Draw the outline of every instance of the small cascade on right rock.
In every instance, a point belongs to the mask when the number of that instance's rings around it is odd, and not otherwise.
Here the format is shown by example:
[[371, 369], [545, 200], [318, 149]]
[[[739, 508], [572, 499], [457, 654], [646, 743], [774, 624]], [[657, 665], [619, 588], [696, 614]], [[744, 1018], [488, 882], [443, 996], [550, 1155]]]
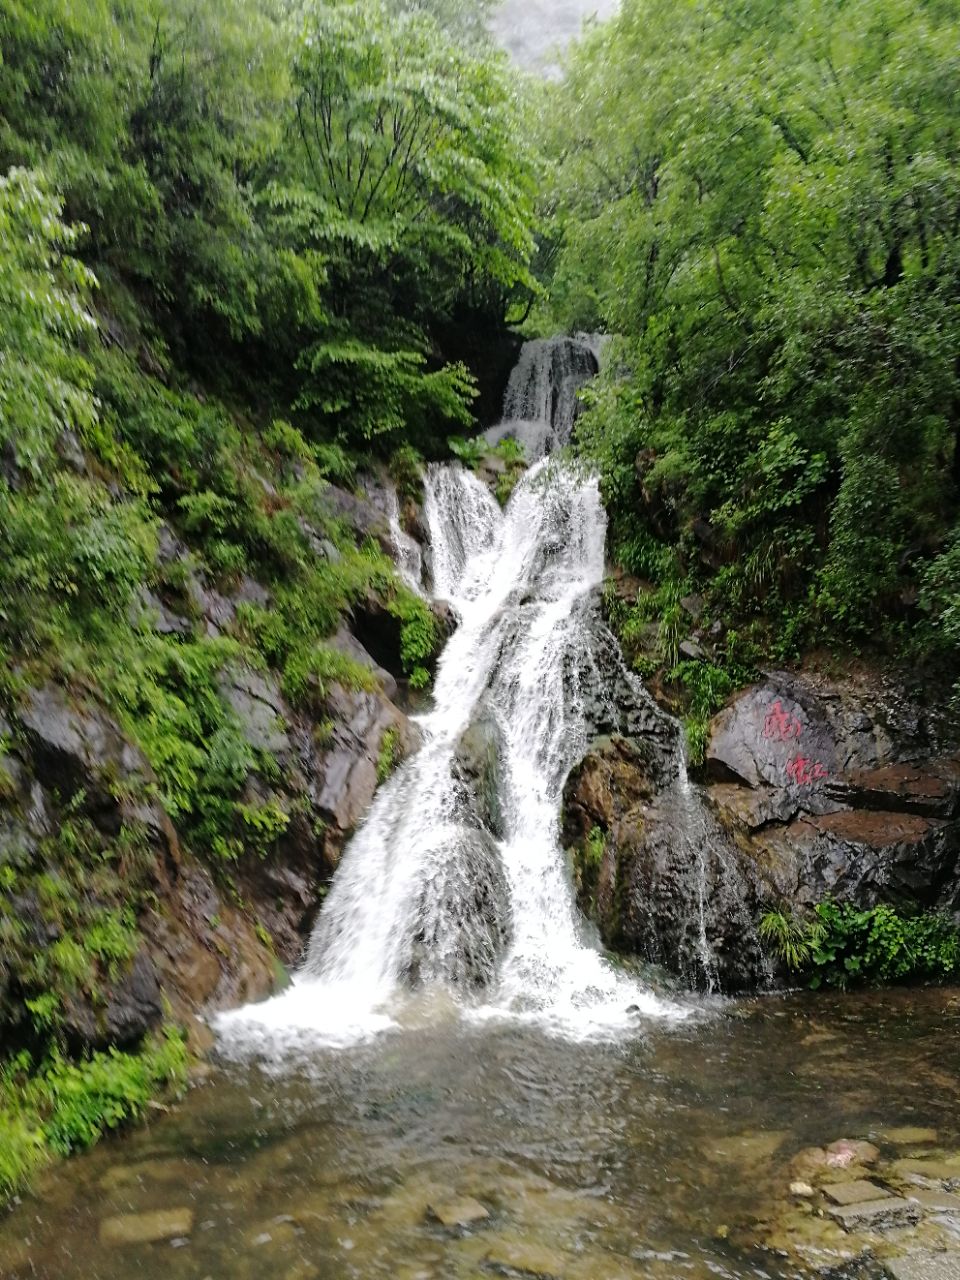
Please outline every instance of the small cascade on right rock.
[[754, 890], [742, 873], [728, 835], [716, 819], [701, 789], [690, 777], [683, 751], [681, 725], [660, 711], [664, 727], [654, 740], [649, 733], [599, 737], [569, 777], [564, 793], [564, 841], [573, 856], [580, 907], [595, 921], [603, 941], [615, 949], [632, 952], [674, 974], [685, 988], [713, 994], [753, 990], [770, 985], [769, 968], [754, 923], [757, 907]]

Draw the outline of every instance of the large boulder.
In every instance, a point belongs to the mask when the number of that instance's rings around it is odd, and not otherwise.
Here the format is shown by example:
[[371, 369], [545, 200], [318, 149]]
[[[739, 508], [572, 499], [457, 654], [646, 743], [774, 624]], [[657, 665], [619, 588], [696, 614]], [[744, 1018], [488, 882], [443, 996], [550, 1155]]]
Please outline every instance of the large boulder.
[[723, 827], [734, 837], [743, 870], [766, 905], [800, 910], [831, 896], [865, 908], [884, 901], [900, 907], [960, 911], [960, 754], [948, 750], [938, 718], [881, 682], [841, 681], [777, 671], [742, 694], [713, 721], [707, 753], [708, 797]]
[[680, 771], [665, 782], [656, 746], [618, 737], [598, 740], [570, 776], [565, 789], [563, 838], [571, 856], [580, 907], [596, 924], [606, 945], [637, 954], [670, 970], [691, 987], [736, 991], [759, 986], [765, 979], [765, 962], [752, 922], [753, 895], [737, 864], [736, 855]]
[[155, 962], [145, 947], [141, 947], [127, 971], [115, 979], [107, 979], [101, 984], [96, 1001], [74, 997], [66, 998], [63, 1013], [63, 1028], [69, 1042], [81, 1049], [91, 1047], [102, 1049], [114, 1045], [122, 1048], [134, 1046], [163, 1019], [162, 995]]
[[423, 893], [411, 943], [407, 977], [412, 983], [440, 979], [460, 988], [484, 988], [494, 981], [499, 961], [511, 939], [512, 929], [509, 889], [499, 848], [488, 832], [465, 825], [440, 829], [436, 848], [423, 850], [423, 857], [436, 860], [436, 869]]
[[503, 739], [500, 727], [494, 715], [488, 710], [484, 710], [471, 723], [461, 736], [456, 745], [452, 766], [453, 775], [459, 785], [462, 804], [478, 825], [484, 828], [497, 839], [503, 839], [505, 835], [503, 804], [503, 787], [504, 783], [502, 763]]

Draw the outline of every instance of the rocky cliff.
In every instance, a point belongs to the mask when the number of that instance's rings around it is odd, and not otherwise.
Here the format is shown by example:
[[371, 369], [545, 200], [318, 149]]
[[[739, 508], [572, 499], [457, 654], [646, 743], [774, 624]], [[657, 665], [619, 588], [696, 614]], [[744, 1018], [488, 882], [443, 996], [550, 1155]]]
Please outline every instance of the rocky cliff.
[[666, 965], [690, 984], [736, 992], [775, 981], [773, 958], [764, 954], [755, 926], [768, 909], [799, 915], [828, 898], [866, 908], [885, 902], [902, 911], [933, 910], [960, 919], [960, 754], [948, 748], [942, 718], [913, 704], [898, 688], [877, 678], [833, 678], [775, 671], [736, 697], [712, 722], [703, 776], [691, 785], [677, 759], [671, 772], [637, 737], [600, 737], [571, 776], [566, 786], [564, 830], [581, 903], [609, 945]]
[[[196, 1015], [261, 997], [284, 980], [285, 967], [296, 964], [344, 845], [365, 814], [380, 780], [417, 744], [417, 732], [399, 704], [407, 695], [400, 652], [400, 625], [373, 591], [355, 604], [327, 645], [369, 674], [362, 687], [330, 680], [306, 703], [295, 706], [284, 696], [278, 674], [237, 660], [224, 662], [217, 675], [217, 695], [244, 747], [245, 770], [235, 808], [248, 824], [240, 850], [222, 858], [201, 857], [160, 787], [146, 756], [90, 680], [33, 682], [24, 675], [0, 724], [0, 865], [7, 894], [0, 920], [5, 946], [0, 958], [0, 1038], [30, 1045], [38, 1013], [29, 1006], [38, 989], [56, 991], [62, 1007], [52, 1012], [72, 1049], [133, 1045], [166, 1016], [186, 1024], [201, 1044], [205, 1033]], [[165, 636], [229, 635], [245, 602], [270, 610], [270, 592], [246, 576], [232, 593], [220, 591], [191, 566], [187, 548], [166, 528], [162, 554], [183, 564], [185, 608], [144, 597], [139, 622]], [[386, 522], [377, 505], [330, 485], [325, 498], [337, 519], [364, 538], [390, 543]], [[336, 548], [317, 543], [318, 556], [336, 556]], [[357, 637], [359, 633], [376, 649], [376, 660]]]

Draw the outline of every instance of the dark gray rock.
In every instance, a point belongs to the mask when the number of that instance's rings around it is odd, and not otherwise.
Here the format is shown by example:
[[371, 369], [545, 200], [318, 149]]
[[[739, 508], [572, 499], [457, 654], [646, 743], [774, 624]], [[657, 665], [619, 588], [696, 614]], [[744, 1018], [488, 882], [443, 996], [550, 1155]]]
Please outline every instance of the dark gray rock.
[[802, 910], [830, 896], [865, 908], [886, 901], [902, 907], [960, 911], [960, 756], [942, 754], [938, 722], [885, 684], [827, 682], [824, 678], [777, 673], [743, 694], [714, 720], [707, 755], [708, 795], [723, 827], [733, 838], [741, 870], [760, 904]]
[[936, 1253], [925, 1250], [900, 1258], [886, 1260], [885, 1267], [892, 1280], [960, 1280], [960, 1249]]
[[729, 841], [712, 820], [697, 792], [677, 777], [665, 782], [655, 744], [616, 737], [598, 740], [581, 763], [572, 772], [564, 790], [564, 843], [572, 853], [578, 900], [608, 945], [663, 965], [693, 987], [738, 991], [764, 984], [766, 967], [752, 922], [756, 901]]
[[499, 840], [505, 836], [502, 796], [503, 779], [501, 761], [503, 746], [502, 732], [494, 716], [488, 711], [480, 714], [463, 733], [456, 746], [453, 763], [453, 774], [462, 787], [462, 799], [466, 809], [478, 823]]
[[148, 627], [159, 634], [185, 636], [191, 633], [194, 625], [192, 620], [168, 608], [158, 596], [147, 588], [143, 586], [137, 599], [131, 606], [130, 615], [133, 624]]
[[705, 652], [701, 644], [694, 638], [691, 637], [684, 640], [680, 645], [679, 651], [681, 656], [689, 660], [698, 661], [703, 660], [706, 656]]
[[401, 756], [408, 754], [419, 742], [418, 730], [383, 694], [348, 691], [336, 685], [327, 698], [327, 707], [331, 720], [331, 736], [322, 753], [312, 762], [309, 789], [312, 805], [324, 825], [323, 844], [328, 865], [335, 868], [345, 842], [366, 812], [378, 785], [377, 766], [384, 735], [391, 728], [396, 734], [397, 746]]
[[733, 780], [756, 789], [764, 784], [782, 791], [815, 793], [823, 791], [823, 781], [837, 774], [839, 754], [832, 727], [821, 707], [803, 690], [781, 682], [762, 685], [748, 691], [717, 716], [713, 723], [706, 761], [709, 776], [721, 781]]
[[848, 1232], [873, 1231], [885, 1231], [917, 1224], [922, 1216], [920, 1207], [915, 1203], [894, 1196], [881, 1199], [848, 1205], [829, 1206], [826, 1212]]
[[373, 501], [346, 491], [329, 483], [322, 493], [322, 503], [327, 515], [345, 522], [356, 534], [360, 541], [366, 538], [374, 538], [387, 554], [391, 554], [392, 546], [388, 520], [385, 514]]
[[440, 851], [424, 850], [426, 859], [436, 855], [438, 866], [429, 886], [425, 889], [411, 946], [407, 977], [413, 983], [440, 979], [461, 987], [484, 988], [494, 980], [500, 958], [513, 935], [508, 884], [498, 847], [488, 832], [463, 826], [455, 835], [447, 829]]
[[824, 1187], [824, 1194], [832, 1203], [840, 1205], [850, 1205], [887, 1198], [892, 1194], [886, 1189], [864, 1179], [856, 1179], [852, 1181], [835, 1183]]
[[398, 689], [397, 681], [391, 673], [379, 664], [345, 626], [341, 626], [335, 634], [326, 642], [333, 648], [353, 659], [373, 673], [387, 697], [392, 699], [396, 696]]
[[17, 713], [20, 724], [29, 743], [39, 780], [49, 787], [70, 795], [82, 785], [109, 794], [111, 784], [117, 782], [147, 782], [151, 777], [151, 770], [140, 750], [125, 736], [116, 721], [101, 707], [73, 696], [60, 686], [48, 684], [26, 690]]
[[160, 986], [153, 958], [142, 948], [135, 957], [129, 972], [115, 982], [100, 980], [97, 1003], [77, 997], [68, 998], [64, 1005], [63, 1031], [75, 1048], [105, 1048], [109, 1046], [129, 1047], [137, 1043], [162, 1021], [164, 1011]]
[[83, 475], [87, 473], [87, 463], [85, 454], [79, 439], [74, 431], [65, 428], [58, 435], [56, 445], [57, 454], [66, 465], [78, 475]]
[[264, 609], [270, 606], [272, 598], [270, 592], [263, 585], [245, 573], [241, 577], [233, 596], [236, 603], [249, 604]]
[[291, 740], [286, 728], [291, 714], [280, 692], [279, 684], [274, 676], [260, 673], [244, 667], [231, 667], [222, 673], [220, 679], [221, 692], [240, 722], [245, 737], [253, 748], [280, 757], [291, 751]]

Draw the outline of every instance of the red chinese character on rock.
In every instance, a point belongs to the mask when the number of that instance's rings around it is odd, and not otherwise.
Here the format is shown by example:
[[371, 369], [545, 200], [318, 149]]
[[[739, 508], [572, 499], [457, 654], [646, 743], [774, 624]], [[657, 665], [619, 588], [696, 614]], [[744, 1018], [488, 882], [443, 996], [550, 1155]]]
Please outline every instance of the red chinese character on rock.
[[829, 772], [820, 761], [815, 762], [799, 754], [786, 765], [787, 775], [799, 786], [805, 786], [829, 777]]
[[787, 775], [799, 786], [808, 785], [813, 781], [812, 769], [812, 761], [797, 754], [786, 766]]
[[764, 723], [763, 738], [781, 741], [787, 741], [800, 738], [802, 731], [802, 723], [794, 716], [783, 709], [781, 701], [777, 700], [772, 705]]

